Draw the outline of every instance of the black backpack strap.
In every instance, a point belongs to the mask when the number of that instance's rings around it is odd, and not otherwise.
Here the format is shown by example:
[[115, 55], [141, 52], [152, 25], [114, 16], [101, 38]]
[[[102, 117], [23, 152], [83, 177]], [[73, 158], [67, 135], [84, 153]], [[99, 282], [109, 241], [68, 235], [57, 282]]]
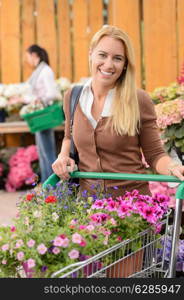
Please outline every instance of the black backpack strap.
[[77, 165], [78, 161], [78, 154], [73, 140], [72, 133], [72, 129], [73, 125], [74, 115], [76, 108], [77, 105], [80, 97], [81, 92], [83, 88], [83, 86], [79, 85], [75, 85], [77, 86], [74, 86], [71, 92], [70, 101], [70, 126], [71, 140], [70, 153], [70, 157], [74, 159]]
[[73, 123], [73, 122], [75, 110], [79, 100], [81, 92], [83, 88], [83, 86], [81, 85], [78, 85], [74, 86], [71, 92], [70, 103], [70, 121], [72, 127]]

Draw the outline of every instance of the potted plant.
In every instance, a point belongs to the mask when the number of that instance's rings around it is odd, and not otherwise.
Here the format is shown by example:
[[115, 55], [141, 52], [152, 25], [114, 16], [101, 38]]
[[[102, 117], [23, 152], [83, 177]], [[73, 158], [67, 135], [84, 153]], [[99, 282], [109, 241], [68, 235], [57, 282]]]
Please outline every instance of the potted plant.
[[[102, 196], [100, 192], [95, 195], [96, 188], [94, 191], [94, 197], [90, 196], [84, 191], [80, 197], [77, 197], [78, 190], [76, 185], [70, 186], [65, 182], [57, 184], [56, 188], [50, 188], [46, 190], [33, 189], [21, 197], [19, 204], [19, 213], [14, 222], [14, 226], [0, 227], [0, 276], [3, 277], [21, 276], [26, 277], [50, 277], [56, 271], [69, 265], [89, 258], [113, 246], [122, 241], [136, 236], [140, 231], [151, 227], [153, 231], [159, 232], [160, 228], [160, 222], [168, 208], [168, 197], [158, 194], [153, 197], [140, 195], [138, 191], [134, 191], [116, 199], [109, 196]], [[140, 242], [139, 241], [132, 250], [140, 249]], [[95, 265], [97, 269], [101, 268], [100, 262]], [[88, 270], [84, 275], [88, 277], [91, 271]], [[124, 273], [121, 277], [126, 277]]]
[[162, 139], [163, 137], [165, 147], [168, 152], [170, 152], [172, 148], [174, 148], [183, 153], [184, 151], [184, 101], [181, 97], [172, 101], [166, 101], [162, 103], [157, 104], [155, 107], [156, 112], [157, 116], [157, 123], [162, 132]]

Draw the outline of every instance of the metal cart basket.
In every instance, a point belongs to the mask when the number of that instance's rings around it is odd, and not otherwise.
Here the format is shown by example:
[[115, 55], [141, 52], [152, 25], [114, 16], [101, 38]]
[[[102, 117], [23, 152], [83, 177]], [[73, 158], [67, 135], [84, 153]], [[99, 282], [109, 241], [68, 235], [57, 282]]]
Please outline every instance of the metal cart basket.
[[[67, 278], [97, 278], [101, 277], [110, 278], [125, 278], [129, 277], [138, 278], [170, 278], [175, 277], [175, 270], [179, 239], [179, 233], [181, 222], [182, 202], [184, 198], [184, 181], [183, 183], [177, 178], [173, 176], [156, 175], [148, 174], [134, 174], [112, 173], [104, 173], [82, 172], [77, 171], [70, 174], [72, 178], [89, 178], [125, 180], [157, 181], [164, 182], [179, 182], [180, 184], [177, 189], [176, 196], [176, 204], [172, 236], [172, 247], [169, 267], [165, 267], [165, 257], [166, 245], [168, 237], [168, 225], [170, 210], [162, 221], [162, 231], [160, 235], [155, 234], [151, 228], [139, 233], [136, 238], [125, 240], [86, 260], [69, 265], [52, 274], [52, 277]], [[53, 173], [43, 185], [43, 189], [47, 184], [55, 185], [60, 179]]]

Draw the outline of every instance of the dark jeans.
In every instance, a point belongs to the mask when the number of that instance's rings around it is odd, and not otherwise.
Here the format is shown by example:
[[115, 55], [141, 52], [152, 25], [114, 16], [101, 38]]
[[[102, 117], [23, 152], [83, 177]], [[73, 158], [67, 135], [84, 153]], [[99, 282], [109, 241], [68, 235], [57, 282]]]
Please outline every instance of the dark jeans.
[[35, 133], [36, 143], [38, 149], [39, 159], [39, 163], [41, 174], [41, 182], [43, 183], [53, 172], [51, 165], [56, 159], [56, 151], [55, 138], [54, 131], [51, 129], [47, 129], [49, 130], [45, 130], [38, 132]]

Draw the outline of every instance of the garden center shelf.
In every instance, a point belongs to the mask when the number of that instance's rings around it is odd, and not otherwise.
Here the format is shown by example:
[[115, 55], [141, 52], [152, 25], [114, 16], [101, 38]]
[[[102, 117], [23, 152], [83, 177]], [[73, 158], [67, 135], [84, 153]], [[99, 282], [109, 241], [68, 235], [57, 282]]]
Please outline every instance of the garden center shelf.
[[[108, 249], [84, 261], [73, 264], [59, 270], [52, 275], [52, 277], [58, 277], [62, 278], [69, 277], [106, 277], [111, 278], [138, 277], [151, 278], [164, 277], [171, 278], [175, 277], [176, 271], [176, 260], [179, 242], [182, 208], [182, 202], [184, 198], [184, 182], [173, 176], [158, 175], [152, 174], [107, 173], [83, 172], [76, 171], [69, 174], [73, 178], [93, 178], [98, 179], [129, 180], [148, 181], [171, 182], [175, 182], [179, 183], [176, 193], [176, 204], [174, 216], [172, 235], [172, 243], [170, 260], [167, 269], [165, 266], [165, 253], [168, 236], [168, 226], [169, 212], [162, 221], [162, 225], [164, 225], [164, 232], [159, 236], [154, 234], [151, 229], [149, 229], [139, 233], [136, 238], [123, 241]], [[45, 188], [49, 185], [54, 186], [61, 180], [56, 174], [52, 174], [43, 184], [43, 188]], [[162, 250], [163, 248], [161, 259], [158, 253], [158, 245], [162, 242]], [[138, 244], [141, 246], [137, 249]]]
[[[4, 134], [19, 133], [23, 133], [30, 132], [30, 130], [27, 124], [27, 122], [23, 121], [17, 121], [15, 122], [0, 122], [0, 134]], [[64, 130], [64, 126], [62, 125], [57, 127], [53, 129], [57, 131], [62, 131]]]

